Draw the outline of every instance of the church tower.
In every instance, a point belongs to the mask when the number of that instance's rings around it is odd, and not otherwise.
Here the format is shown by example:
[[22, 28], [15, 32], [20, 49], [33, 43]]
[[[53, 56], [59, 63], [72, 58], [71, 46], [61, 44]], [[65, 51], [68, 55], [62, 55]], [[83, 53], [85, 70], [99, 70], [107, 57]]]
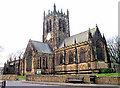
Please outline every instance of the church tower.
[[56, 6], [54, 3], [54, 10], [50, 12], [50, 10], [48, 10], [48, 14], [46, 15], [44, 10], [44, 14], [43, 29], [43, 41], [44, 43], [48, 43], [51, 48], [53, 51], [58, 48], [58, 47], [63, 40], [68, 37], [70, 37], [69, 21], [69, 12], [67, 9], [67, 14], [63, 13], [62, 8], [61, 11], [62, 12], [56, 11]]

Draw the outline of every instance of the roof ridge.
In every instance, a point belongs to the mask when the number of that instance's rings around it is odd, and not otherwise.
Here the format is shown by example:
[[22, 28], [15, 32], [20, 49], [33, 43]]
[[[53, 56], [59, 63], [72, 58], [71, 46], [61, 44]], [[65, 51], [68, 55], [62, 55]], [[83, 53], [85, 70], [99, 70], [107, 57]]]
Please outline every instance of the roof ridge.
[[41, 42], [42, 41], [30, 40], [31, 41], [37, 42]]
[[[89, 33], [88, 35], [89, 31], [92, 33], [92, 37], [96, 31], [96, 27], [93, 28], [89, 29], [85, 31], [79, 33], [71, 36], [64, 39], [59, 46], [59, 48], [63, 47], [63, 43], [65, 42], [67, 46], [69, 45], [74, 44], [74, 40], [77, 39], [77, 43], [80, 42], [88, 41], [88, 39]], [[71, 44], [70, 44], [70, 43], [71, 43]]]
[[42, 41], [31, 40], [31, 41], [39, 43], [47, 44], [49, 43], [40, 42]]
[[[69, 37], [64, 39], [65, 41], [67, 39], [75, 36], [81, 34], [89, 31], [89, 28], [88, 30], [81, 32], [77, 34], [75, 34]], [[97, 27], [90, 29], [90, 33], [91, 31], [92, 30], [96, 28]]]

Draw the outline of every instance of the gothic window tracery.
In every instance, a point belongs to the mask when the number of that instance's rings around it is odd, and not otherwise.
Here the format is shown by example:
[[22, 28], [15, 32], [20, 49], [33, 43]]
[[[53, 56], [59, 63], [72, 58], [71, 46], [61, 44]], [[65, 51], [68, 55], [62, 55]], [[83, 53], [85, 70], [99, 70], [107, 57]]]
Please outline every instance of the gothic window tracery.
[[80, 58], [80, 63], [82, 63], [86, 62], [86, 52], [84, 48], [81, 48], [80, 51], [80, 56], [79, 54]]
[[59, 19], [59, 30], [62, 31], [62, 21], [63, 20]]
[[39, 68], [39, 59], [37, 59], [37, 68]]
[[65, 20], [59, 19], [59, 30], [63, 32], [67, 31], [66, 30], [66, 24]]
[[28, 53], [28, 58], [26, 59], [27, 65], [26, 71], [27, 69], [27, 71], [31, 71], [32, 61], [32, 52], [31, 49]]
[[104, 48], [102, 47], [102, 43], [98, 40], [96, 43], [96, 47], [97, 59], [100, 60], [104, 60], [105, 56], [104, 58]]
[[60, 64], [64, 64], [63, 63], [64, 58], [62, 52], [60, 55]]
[[40, 63], [40, 67], [39, 67], [41, 70], [41, 56], [39, 62]]
[[48, 34], [49, 30], [49, 24], [47, 20], [47, 25], [46, 23], [47, 27], [46, 31]]
[[72, 51], [70, 51], [69, 54], [69, 62], [70, 64], [74, 63], [74, 55]]
[[48, 68], [48, 63], [47, 65], [48, 61], [47, 63], [47, 57], [46, 59], [46, 68]]
[[45, 68], [45, 57], [43, 57], [43, 68]]
[[50, 32], [52, 29], [52, 24], [50, 19]]
[[63, 32], [66, 32], [66, 23], [64, 19], [63, 22]]

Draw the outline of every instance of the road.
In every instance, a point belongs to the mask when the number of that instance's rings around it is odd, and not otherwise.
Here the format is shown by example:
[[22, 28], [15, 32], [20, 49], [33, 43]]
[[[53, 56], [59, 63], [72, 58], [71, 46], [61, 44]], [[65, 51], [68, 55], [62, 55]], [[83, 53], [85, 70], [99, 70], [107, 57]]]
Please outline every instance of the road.
[[[6, 88], [66, 88], [66, 86], [52, 85], [38, 84], [26, 83], [25, 81], [25, 83], [21, 81], [7, 81], [6, 84]], [[70, 88], [75, 88], [73, 87], [69, 87]], [[79, 87], [74, 87], [77, 88], [81, 88]], [[68, 87], [67, 87], [67, 88], [68, 88]]]
[[86, 84], [72, 83], [66, 83], [52, 82], [43, 82], [31, 81], [27, 81], [23, 80], [25, 81], [7, 81], [6, 84], [6, 88], [120, 88], [120, 86], [118, 85], [109, 85], [105, 84], [107, 85], [101, 84]]

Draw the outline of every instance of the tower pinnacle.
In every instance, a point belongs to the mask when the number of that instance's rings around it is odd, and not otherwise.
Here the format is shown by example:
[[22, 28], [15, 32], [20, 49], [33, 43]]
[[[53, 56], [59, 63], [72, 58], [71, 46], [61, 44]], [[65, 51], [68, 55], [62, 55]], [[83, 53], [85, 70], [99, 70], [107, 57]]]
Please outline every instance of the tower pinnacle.
[[56, 6], [54, 2], [54, 12], [56, 12]]
[[45, 10], [44, 12], [44, 20], [45, 18]]
[[69, 10], [67, 8], [67, 16], [69, 19]]

